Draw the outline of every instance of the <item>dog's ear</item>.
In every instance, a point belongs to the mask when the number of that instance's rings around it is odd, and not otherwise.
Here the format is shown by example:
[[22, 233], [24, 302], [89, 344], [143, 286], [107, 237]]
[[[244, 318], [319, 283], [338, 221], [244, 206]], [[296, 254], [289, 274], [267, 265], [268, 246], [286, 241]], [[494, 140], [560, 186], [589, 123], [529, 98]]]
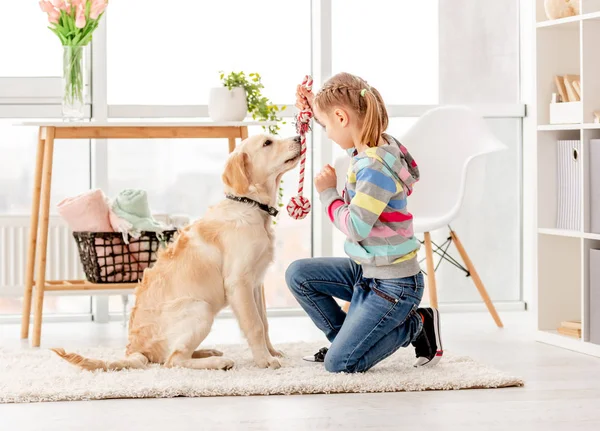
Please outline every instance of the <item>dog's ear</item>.
[[248, 192], [250, 185], [250, 162], [248, 154], [243, 152], [235, 152], [228, 158], [222, 178], [224, 183], [227, 187], [232, 188], [237, 195], [242, 195]]

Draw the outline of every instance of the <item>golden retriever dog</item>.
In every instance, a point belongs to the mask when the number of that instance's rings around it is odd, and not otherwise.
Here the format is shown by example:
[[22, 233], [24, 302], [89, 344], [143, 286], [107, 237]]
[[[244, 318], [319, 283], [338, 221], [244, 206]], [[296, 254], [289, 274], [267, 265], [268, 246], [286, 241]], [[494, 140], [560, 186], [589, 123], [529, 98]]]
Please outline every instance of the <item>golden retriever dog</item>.
[[145, 368], [149, 362], [171, 367], [226, 370], [234, 367], [234, 362], [215, 350], [197, 349], [210, 332], [215, 317], [225, 306], [230, 305], [248, 342], [254, 361], [259, 368], [279, 368], [281, 353], [274, 349], [269, 339], [267, 318], [261, 288], [266, 271], [274, 256], [274, 239], [271, 212], [276, 204], [281, 176], [298, 164], [301, 149], [299, 137], [283, 139], [258, 134], [247, 139], [229, 157], [222, 177], [227, 198], [209, 209], [204, 217], [181, 230], [176, 240], [160, 253], [153, 267], [145, 270], [143, 278], [135, 289], [136, 301], [129, 320], [129, 341], [124, 359], [116, 361], [92, 359], [57, 348], [52, 350], [70, 363], [87, 370], [119, 370], [125, 368]]

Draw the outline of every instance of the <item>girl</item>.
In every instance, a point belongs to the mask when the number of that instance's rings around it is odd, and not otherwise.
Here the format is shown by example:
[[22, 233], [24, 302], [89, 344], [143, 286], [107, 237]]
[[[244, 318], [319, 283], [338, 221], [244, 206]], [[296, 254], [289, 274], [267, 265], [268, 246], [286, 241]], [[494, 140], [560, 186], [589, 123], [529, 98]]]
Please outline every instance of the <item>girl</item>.
[[[352, 158], [343, 195], [339, 196], [336, 187], [337, 179], [335, 170], [327, 164], [313, 181], [322, 203], [334, 225], [347, 236], [345, 251], [349, 258], [315, 258], [296, 261], [286, 270], [286, 281], [292, 293], [319, 329], [323, 331], [331, 343], [330, 349], [323, 348], [313, 356], [304, 359], [325, 363], [325, 368], [331, 372], [364, 372], [399, 349], [412, 343], [416, 352], [415, 366], [435, 365], [443, 354], [440, 335], [438, 310], [430, 308], [418, 308], [422, 298], [424, 285], [417, 257], [419, 243], [413, 234], [411, 214], [407, 212], [407, 198], [419, 176], [417, 165], [405, 148], [393, 137], [384, 133], [388, 124], [387, 110], [379, 92], [362, 79], [348, 73], [341, 73], [328, 80], [316, 96], [299, 86], [297, 90], [297, 108], [312, 109], [315, 121], [326, 129], [328, 137], [349, 153]], [[348, 314], [343, 311], [334, 298], [350, 302]]]

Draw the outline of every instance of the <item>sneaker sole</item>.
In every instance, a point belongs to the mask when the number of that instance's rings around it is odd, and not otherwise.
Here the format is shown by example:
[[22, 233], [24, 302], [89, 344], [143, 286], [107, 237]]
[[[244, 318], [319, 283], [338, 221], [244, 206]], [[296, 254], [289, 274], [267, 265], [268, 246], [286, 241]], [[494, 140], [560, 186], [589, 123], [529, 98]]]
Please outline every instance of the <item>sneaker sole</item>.
[[311, 356], [305, 356], [302, 358], [304, 361], [316, 363], [322, 363], [325, 361], [319, 361], [315, 360], [314, 355], [309, 355]]
[[443, 349], [441, 341], [439, 312], [436, 308], [432, 308], [433, 313], [434, 327], [434, 331], [436, 342], [437, 349], [434, 357], [429, 360], [424, 357], [417, 358], [417, 359], [413, 366], [416, 367], [429, 366], [433, 366], [437, 364], [441, 359], [443, 355]]

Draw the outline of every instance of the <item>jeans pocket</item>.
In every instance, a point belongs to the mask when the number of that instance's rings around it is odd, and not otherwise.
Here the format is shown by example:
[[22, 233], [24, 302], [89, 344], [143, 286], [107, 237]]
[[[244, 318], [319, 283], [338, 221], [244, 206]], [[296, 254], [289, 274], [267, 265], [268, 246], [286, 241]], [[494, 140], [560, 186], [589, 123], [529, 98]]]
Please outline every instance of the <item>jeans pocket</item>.
[[369, 285], [370, 288], [375, 294], [391, 303], [396, 303], [403, 299], [405, 294], [405, 286], [394, 281], [397, 280], [387, 280], [373, 279]]

